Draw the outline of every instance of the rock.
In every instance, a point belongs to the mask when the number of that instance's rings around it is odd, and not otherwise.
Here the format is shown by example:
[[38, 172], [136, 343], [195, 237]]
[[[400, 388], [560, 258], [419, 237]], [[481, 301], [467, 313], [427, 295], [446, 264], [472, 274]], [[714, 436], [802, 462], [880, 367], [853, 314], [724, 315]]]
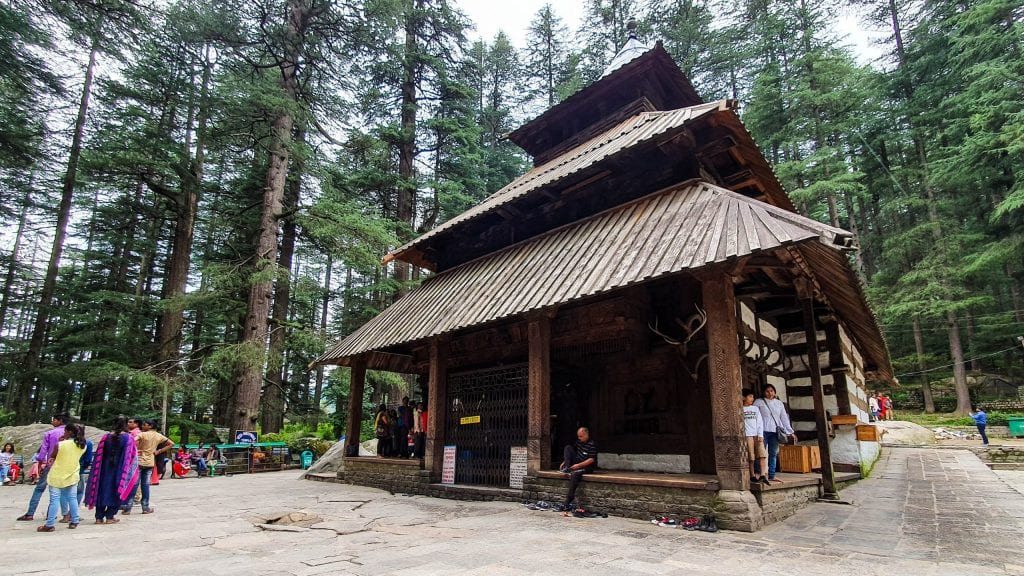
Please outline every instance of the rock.
[[[339, 472], [344, 470], [345, 440], [341, 440], [333, 445], [325, 454], [315, 461], [309, 469], [303, 471], [300, 479], [304, 478], [306, 473], [322, 473]], [[376, 438], [360, 444], [359, 456], [372, 456], [376, 454]]]
[[882, 443], [893, 445], [928, 445], [935, 444], [935, 434], [933, 431], [914, 423], [905, 421], [881, 421], [874, 424], [885, 431], [882, 437]]
[[[21, 426], [10, 426], [0, 428], [0, 448], [4, 444], [9, 442], [14, 445], [15, 453], [23, 456], [26, 463], [31, 460], [32, 455], [38, 451], [44, 433], [53, 427], [49, 424], [40, 423]], [[86, 438], [96, 444], [106, 431], [86, 425]]]

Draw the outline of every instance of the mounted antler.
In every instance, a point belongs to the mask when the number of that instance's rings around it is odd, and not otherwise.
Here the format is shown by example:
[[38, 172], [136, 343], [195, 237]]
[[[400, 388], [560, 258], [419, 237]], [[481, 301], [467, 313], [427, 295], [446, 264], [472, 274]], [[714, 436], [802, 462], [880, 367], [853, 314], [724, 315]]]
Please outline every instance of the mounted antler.
[[686, 336], [681, 340], [672, 337], [662, 332], [658, 328], [658, 319], [656, 315], [653, 326], [649, 324], [649, 328], [656, 334], [663, 338], [668, 344], [681, 347], [681, 355], [687, 356], [687, 345], [697, 333], [701, 331], [706, 324], [707, 320], [707, 313], [695, 304], [696, 312], [684, 321], [676, 317], [675, 321], [683, 330]]
[[[741, 342], [740, 353], [758, 372], [763, 372], [770, 368], [775, 368], [784, 371], [788, 371], [787, 363], [791, 367], [790, 359], [785, 354], [782, 348], [778, 344], [769, 342], [758, 343], [745, 336], [741, 336]], [[751, 355], [750, 352], [756, 350], [755, 354]]]
[[686, 344], [706, 325], [707, 319], [707, 313], [698, 306], [695, 305], [696, 313], [692, 315], [684, 322], [677, 318], [675, 320], [678, 325], [687, 333], [687, 336], [683, 343]]

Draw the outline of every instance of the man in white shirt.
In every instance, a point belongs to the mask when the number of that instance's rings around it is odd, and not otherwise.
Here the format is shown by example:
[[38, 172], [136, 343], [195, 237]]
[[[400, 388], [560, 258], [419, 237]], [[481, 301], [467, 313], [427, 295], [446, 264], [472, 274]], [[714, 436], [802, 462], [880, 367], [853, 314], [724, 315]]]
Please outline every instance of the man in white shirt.
[[764, 426], [760, 411], [757, 407], [753, 406], [754, 400], [754, 392], [749, 389], [742, 389], [743, 401], [743, 411], [744, 433], [746, 440], [750, 471], [750, 480], [752, 484], [762, 483], [768, 486], [769, 482], [764, 474], [758, 476], [755, 470], [755, 461], [760, 459], [760, 470], [767, 471], [767, 453], [763, 440]]

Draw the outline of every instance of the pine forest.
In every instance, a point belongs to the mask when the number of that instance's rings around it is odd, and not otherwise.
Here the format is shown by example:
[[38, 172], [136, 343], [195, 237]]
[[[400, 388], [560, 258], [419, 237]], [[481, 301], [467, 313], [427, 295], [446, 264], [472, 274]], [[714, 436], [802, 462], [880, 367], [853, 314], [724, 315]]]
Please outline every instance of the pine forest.
[[[379, 264], [388, 251], [467, 209], [527, 170], [531, 160], [503, 136], [596, 79], [628, 37], [626, 21], [636, 19], [641, 42], [661, 41], [705, 100], [736, 99], [744, 121], [802, 214], [855, 233], [860, 249], [850, 256], [886, 337], [900, 383], [875, 383], [930, 410], [966, 411], [965, 396], [984, 380], [1018, 388], [1024, 375], [1024, 115], [1024, 4], [1019, 0], [850, 0], [580, 0], [584, 15], [579, 22], [564, 21], [550, 4], [536, 12], [522, 41], [504, 34], [475, 41], [474, 26], [456, 0], [13, 0], [0, 4], [0, 287], [0, 424], [25, 424], [65, 410], [101, 428], [119, 413], [162, 418], [186, 438], [217, 426], [277, 432], [288, 422], [343, 425], [349, 371], [309, 367], [325, 346], [355, 329], [419, 282], [422, 272], [403, 263]], [[835, 27], [841, 7], [882, 35], [872, 41], [878, 55], [865, 63]], [[370, 373], [367, 405], [413, 385], [390, 374]]]

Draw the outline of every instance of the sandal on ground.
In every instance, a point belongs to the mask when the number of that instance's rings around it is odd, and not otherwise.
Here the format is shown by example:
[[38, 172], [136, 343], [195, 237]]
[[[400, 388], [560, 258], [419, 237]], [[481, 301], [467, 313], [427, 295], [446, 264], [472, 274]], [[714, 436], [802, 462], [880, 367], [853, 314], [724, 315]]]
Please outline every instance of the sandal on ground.
[[68, 529], [75, 529], [78, 527], [79, 523], [75, 522], [70, 522], [68, 525]]
[[105, 519], [105, 524], [115, 524], [120, 522], [120, 519], [116, 518]]
[[155, 510], [152, 508], [147, 508], [149, 509], [144, 509], [142, 512], [142, 514], [150, 514], [154, 513]]
[[33, 515], [29, 514], [25, 514], [15, 519], [18, 521], [30, 521], [34, 520], [34, 519]]
[[102, 519], [97, 519], [95, 520], [95, 524], [104, 524], [105, 522], [105, 520], [101, 518]]
[[56, 527], [43, 525], [38, 527], [37, 527], [36, 531], [39, 532], [54, 532]]
[[70, 523], [70, 515], [63, 515], [60, 520], [57, 521], [60, 523]]

